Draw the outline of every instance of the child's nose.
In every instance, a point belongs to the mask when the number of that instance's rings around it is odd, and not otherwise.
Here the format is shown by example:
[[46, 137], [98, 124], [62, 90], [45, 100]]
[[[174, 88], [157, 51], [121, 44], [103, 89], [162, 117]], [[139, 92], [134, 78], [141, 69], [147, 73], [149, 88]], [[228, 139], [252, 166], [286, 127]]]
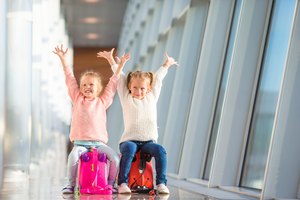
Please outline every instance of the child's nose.
[[136, 90], [135, 93], [136, 95], [140, 95], [140, 90]]

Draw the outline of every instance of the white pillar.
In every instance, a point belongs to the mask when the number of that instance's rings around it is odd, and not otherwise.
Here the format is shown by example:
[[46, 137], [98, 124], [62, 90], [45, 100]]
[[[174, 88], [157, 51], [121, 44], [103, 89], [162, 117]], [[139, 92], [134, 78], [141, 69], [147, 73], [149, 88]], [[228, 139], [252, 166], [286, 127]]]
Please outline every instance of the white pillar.
[[41, 5], [41, 0], [34, 0], [33, 8], [32, 10], [33, 22], [32, 31], [33, 29], [32, 36], [34, 39], [32, 42], [32, 86], [31, 84], [32, 92], [32, 124], [31, 147], [31, 163], [35, 165], [39, 163], [40, 159], [40, 151], [42, 143], [42, 135], [41, 126], [42, 128], [41, 119], [41, 68], [43, 67], [42, 62], [42, 33], [41, 29], [43, 21], [42, 14], [43, 11]]
[[11, 0], [7, 2], [7, 43], [6, 47], [7, 55], [7, 61], [5, 77], [5, 118], [6, 116], [4, 142], [4, 170], [18, 171], [28, 173], [30, 158], [30, 147], [31, 125], [31, 61], [32, 51], [31, 47], [32, 41], [32, 21], [31, 17], [32, 7], [32, 1], [28, 0]]
[[3, 140], [4, 130], [4, 99], [5, 95], [4, 91], [5, 79], [5, 61], [6, 53], [5, 48], [6, 40], [6, 16], [5, 18], [6, 12], [6, 1], [1, 1], [0, 4], [0, 24], [5, 28], [1, 28], [0, 35], [0, 189], [2, 188], [3, 172], [3, 152], [4, 148], [3, 144], [4, 144]]

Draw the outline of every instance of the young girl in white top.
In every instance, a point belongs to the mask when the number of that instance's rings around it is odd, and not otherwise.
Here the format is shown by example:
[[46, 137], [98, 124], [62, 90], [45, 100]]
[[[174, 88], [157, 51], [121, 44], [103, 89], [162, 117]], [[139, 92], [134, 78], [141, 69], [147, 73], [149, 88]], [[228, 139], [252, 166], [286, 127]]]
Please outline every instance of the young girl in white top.
[[[155, 158], [156, 178], [156, 183], [158, 192], [168, 194], [169, 191], [166, 185], [167, 184], [166, 173], [166, 166], [167, 162], [165, 149], [161, 145], [156, 143], [158, 138], [157, 123], [157, 103], [160, 93], [162, 85], [162, 81], [171, 65], [178, 65], [174, 59], [166, 54], [165, 53], [166, 59], [163, 65], [158, 69], [156, 73], [139, 71], [130, 72], [126, 77], [122, 72], [117, 89], [122, 107], [124, 123], [125, 128], [120, 141], [120, 151], [122, 155], [120, 163], [120, 169], [118, 177], [118, 193], [132, 193], [128, 186], [128, 176], [133, 158], [138, 150], [142, 150], [140, 152], [149, 154]], [[113, 57], [112, 52], [103, 51], [98, 53], [98, 56], [106, 58], [111, 65], [114, 72], [117, 68], [117, 65]]]

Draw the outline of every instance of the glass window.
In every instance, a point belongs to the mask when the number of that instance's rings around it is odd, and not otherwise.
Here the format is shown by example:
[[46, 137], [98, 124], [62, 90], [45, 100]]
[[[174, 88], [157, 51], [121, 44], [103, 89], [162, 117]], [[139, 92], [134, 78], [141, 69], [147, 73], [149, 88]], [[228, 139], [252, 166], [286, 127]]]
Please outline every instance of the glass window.
[[212, 129], [210, 136], [210, 140], [207, 153], [205, 166], [204, 170], [203, 179], [208, 180], [209, 178], [210, 173], [211, 169], [212, 159], [214, 152], [216, 139], [218, 131], [219, 124], [222, 107], [223, 106], [224, 96], [227, 84], [228, 74], [230, 66], [232, 56], [233, 52], [234, 41], [236, 37], [236, 32], [238, 19], [240, 14], [241, 4], [242, 0], [238, 0], [235, 6], [234, 16], [232, 24], [231, 30], [228, 47], [227, 52], [227, 56], [225, 62], [221, 79], [221, 81], [216, 107]]
[[276, 0], [273, 6], [271, 22], [266, 49], [265, 50], [264, 59], [261, 71], [259, 82], [251, 124], [243, 168], [240, 186], [255, 189], [262, 189], [263, 182], [268, 152], [270, 140], [274, 123], [274, 119], [280, 87], [281, 80], [283, 75], [283, 71], [287, 55], [295, 4], [296, 1], [292, 0]]

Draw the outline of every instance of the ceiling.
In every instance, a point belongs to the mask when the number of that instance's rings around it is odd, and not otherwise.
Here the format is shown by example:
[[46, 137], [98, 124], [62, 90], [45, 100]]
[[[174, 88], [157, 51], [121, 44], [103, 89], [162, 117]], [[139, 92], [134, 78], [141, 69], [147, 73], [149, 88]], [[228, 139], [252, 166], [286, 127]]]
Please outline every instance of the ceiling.
[[119, 37], [128, 0], [61, 0], [62, 5], [64, 13], [66, 18], [67, 28], [72, 41], [74, 46], [81, 47], [114, 47], [118, 45], [118, 41]]

